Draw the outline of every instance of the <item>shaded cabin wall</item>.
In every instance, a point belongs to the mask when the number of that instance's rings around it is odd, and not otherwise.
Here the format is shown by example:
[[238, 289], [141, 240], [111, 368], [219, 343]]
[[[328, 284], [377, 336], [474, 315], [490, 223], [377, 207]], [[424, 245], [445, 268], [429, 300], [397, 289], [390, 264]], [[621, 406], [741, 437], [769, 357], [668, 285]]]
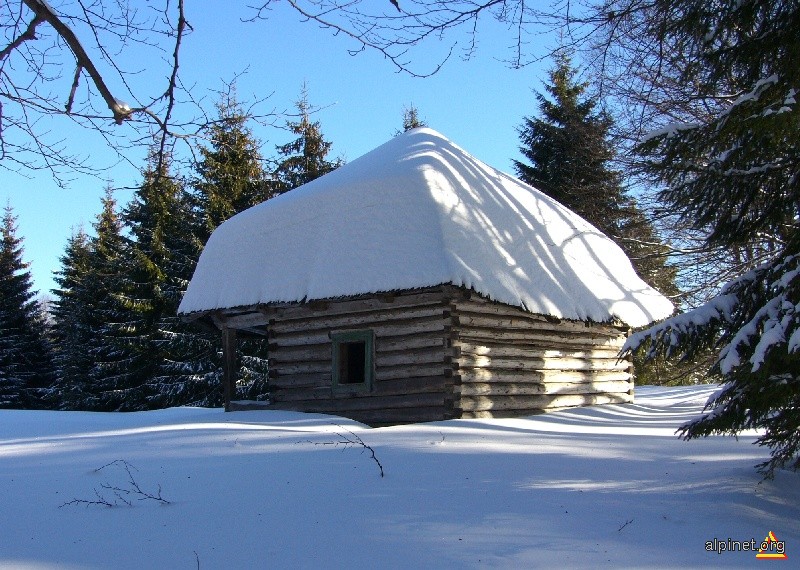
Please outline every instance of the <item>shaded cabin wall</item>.
[[[270, 378], [272, 408], [338, 414], [371, 424], [414, 422], [453, 418], [454, 378], [453, 372], [452, 321], [448, 292], [444, 288], [431, 291], [374, 297], [360, 300], [332, 301], [271, 310], [268, 314]], [[374, 382], [371, 391], [349, 390], [342, 385], [334, 389], [332, 378], [332, 334], [363, 330], [374, 330]]]
[[632, 402], [634, 389], [632, 364], [627, 360], [618, 361], [617, 355], [628, 333], [628, 327], [553, 319], [528, 313], [514, 307], [488, 301], [476, 295], [455, 299], [451, 307], [454, 338], [453, 346], [457, 355], [457, 382], [454, 402], [456, 413], [464, 417], [510, 417], [567, 407], [596, 404]]

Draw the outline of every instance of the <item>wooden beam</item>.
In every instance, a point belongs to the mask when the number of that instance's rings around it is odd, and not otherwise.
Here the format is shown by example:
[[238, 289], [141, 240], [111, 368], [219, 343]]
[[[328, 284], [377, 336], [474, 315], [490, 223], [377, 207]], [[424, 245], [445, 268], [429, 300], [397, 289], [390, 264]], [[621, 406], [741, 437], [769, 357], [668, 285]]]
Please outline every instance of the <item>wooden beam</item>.
[[225, 411], [231, 411], [231, 401], [235, 396], [237, 364], [236, 353], [237, 345], [236, 330], [225, 326], [222, 330], [223, 364], [223, 385], [224, 393]]

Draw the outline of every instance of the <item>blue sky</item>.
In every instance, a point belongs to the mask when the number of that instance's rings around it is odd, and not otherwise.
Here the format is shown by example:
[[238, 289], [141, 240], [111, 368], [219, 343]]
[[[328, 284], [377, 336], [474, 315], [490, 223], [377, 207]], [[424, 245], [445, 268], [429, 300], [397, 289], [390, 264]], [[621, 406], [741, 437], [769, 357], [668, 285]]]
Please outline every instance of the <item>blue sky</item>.
[[[525, 116], [538, 112], [532, 90], [541, 90], [550, 60], [519, 69], [511, 69], [502, 61], [513, 38], [503, 27], [487, 20], [478, 37], [478, 52], [467, 62], [455, 54], [439, 73], [429, 78], [417, 78], [396, 72], [391, 64], [374, 51], [352, 56], [347, 53], [356, 45], [313, 24], [301, 21], [297, 14], [279, 3], [266, 21], [247, 23], [240, 21], [250, 15], [244, 2], [238, 10], [227, 4], [225, 10], [205, 3], [187, 3], [187, 17], [194, 30], [183, 42], [181, 71], [184, 83], [193, 85], [193, 97], [206, 99], [208, 109], [216, 98], [214, 92], [236, 76], [239, 96], [244, 102], [270, 97], [258, 107], [262, 112], [292, 110], [304, 81], [308, 85], [310, 103], [322, 108], [314, 117], [321, 122], [324, 134], [333, 144], [333, 155], [352, 160], [386, 141], [401, 127], [402, 109], [413, 103], [427, 123], [480, 159], [504, 171], [512, 172], [512, 158], [519, 158], [516, 128]], [[52, 279], [70, 233], [79, 226], [89, 229], [100, 208], [100, 199], [107, 182], [118, 189], [137, 185], [140, 177], [135, 167], [123, 163], [110, 168], [100, 177], [76, 176], [67, 189], [59, 188], [47, 173], [16, 174], [0, 168], [0, 205], [9, 201], [18, 217], [19, 235], [24, 238], [25, 260], [30, 262], [36, 291], [47, 293], [56, 286]], [[70, 146], [85, 153], [95, 163], [104, 167], [115, 162], [95, 132], [77, 129], [65, 120], [58, 120], [51, 127], [68, 139]], [[288, 132], [276, 127], [251, 125], [262, 144], [263, 156], [273, 156], [275, 146], [292, 140]], [[427, 70], [437, 62], [426, 49], [410, 58], [418, 69]], [[549, 36], [538, 36], [539, 45], [530, 46], [530, 52], [545, 55], [554, 42]], [[122, 206], [130, 199], [130, 190], [118, 190], [115, 195]], [[143, 164], [135, 153], [130, 156], [137, 167]]]

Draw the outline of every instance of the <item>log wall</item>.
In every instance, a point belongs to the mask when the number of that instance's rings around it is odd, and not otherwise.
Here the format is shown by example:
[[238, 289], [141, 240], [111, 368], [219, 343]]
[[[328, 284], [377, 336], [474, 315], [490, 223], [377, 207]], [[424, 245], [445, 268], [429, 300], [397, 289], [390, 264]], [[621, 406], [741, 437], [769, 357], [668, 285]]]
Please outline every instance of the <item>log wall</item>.
[[[453, 350], [451, 337], [452, 321], [449, 299], [442, 289], [420, 293], [274, 309], [268, 312], [270, 381], [272, 408], [339, 414], [373, 425], [438, 420], [453, 417], [454, 403]], [[345, 386], [332, 387], [332, 334], [368, 329], [374, 331], [374, 383], [371, 391], [347, 390]]]
[[512, 417], [568, 407], [596, 404], [629, 402], [633, 400], [633, 370], [629, 360], [618, 360], [617, 355], [628, 333], [627, 327], [557, 319], [531, 314], [517, 308], [488, 301], [476, 295], [454, 299], [451, 308], [453, 327], [453, 346], [456, 357], [456, 375], [453, 413], [462, 417]]
[[[441, 420], [459, 417], [511, 417], [582, 405], [629, 402], [633, 400], [633, 364], [616, 357], [628, 333], [627, 326], [564, 320], [532, 314], [511, 306], [489, 301], [477, 295], [451, 285], [392, 295], [374, 295], [356, 299], [246, 308], [238, 314], [216, 316], [218, 325], [269, 336], [270, 408], [337, 414], [375, 425]], [[363, 330], [374, 331], [374, 380], [371, 391], [332, 385], [332, 334]]]

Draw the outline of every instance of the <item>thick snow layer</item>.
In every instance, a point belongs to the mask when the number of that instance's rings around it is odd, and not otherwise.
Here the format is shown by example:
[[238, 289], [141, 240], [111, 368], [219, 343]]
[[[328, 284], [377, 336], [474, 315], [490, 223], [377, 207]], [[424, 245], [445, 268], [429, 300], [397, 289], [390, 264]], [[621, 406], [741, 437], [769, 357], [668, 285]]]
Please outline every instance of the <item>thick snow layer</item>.
[[[323, 415], [264, 411], [226, 413], [207, 409], [173, 409], [129, 414], [0, 410], [0, 488], [3, 500], [0, 521], [0, 569], [123, 569], [378, 568], [751, 568], [771, 561], [757, 560], [754, 552], [706, 550], [731, 540], [762, 542], [769, 531], [784, 543], [790, 566], [800, 553], [800, 474], [780, 471], [774, 480], [762, 482], [753, 465], [768, 458], [768, 449], [753, 446], [754, 434], [682, 442], [673, 431], [698, 414], [714, 386], [637, 389], [637, 403], [570, 410], [525, 418], [497, 420], [460, 420], [371, 429], [346, 419]], [[132, 506], [65, 505], [74, 500], [116, 499], [113, 488], [131, 489], [125, 461], [141, 490], [168, 500], [168, 505], [130, 495]], [[335, 445], [342, 435], [353, 440], [353, 433], [373, 449], [386, 475], [361, 447]]]
[[362, 157], [309, 184], [247, 210], [222, 224], [210, 237], [179, 310], [184, 313], [273, 302], [292, 302], [425, 287], [448, 283], [472, 289], [496, 301], [522, 307], [531, 312], [565, 318], [607, 321], [616, 318], [637, 327], [672, 314], [672, 304], [638, 278], [621, 249], [594, 227], [558, 203], [512, 177], [482, 163], [432, 129], [416, 129], [400, 135]]

